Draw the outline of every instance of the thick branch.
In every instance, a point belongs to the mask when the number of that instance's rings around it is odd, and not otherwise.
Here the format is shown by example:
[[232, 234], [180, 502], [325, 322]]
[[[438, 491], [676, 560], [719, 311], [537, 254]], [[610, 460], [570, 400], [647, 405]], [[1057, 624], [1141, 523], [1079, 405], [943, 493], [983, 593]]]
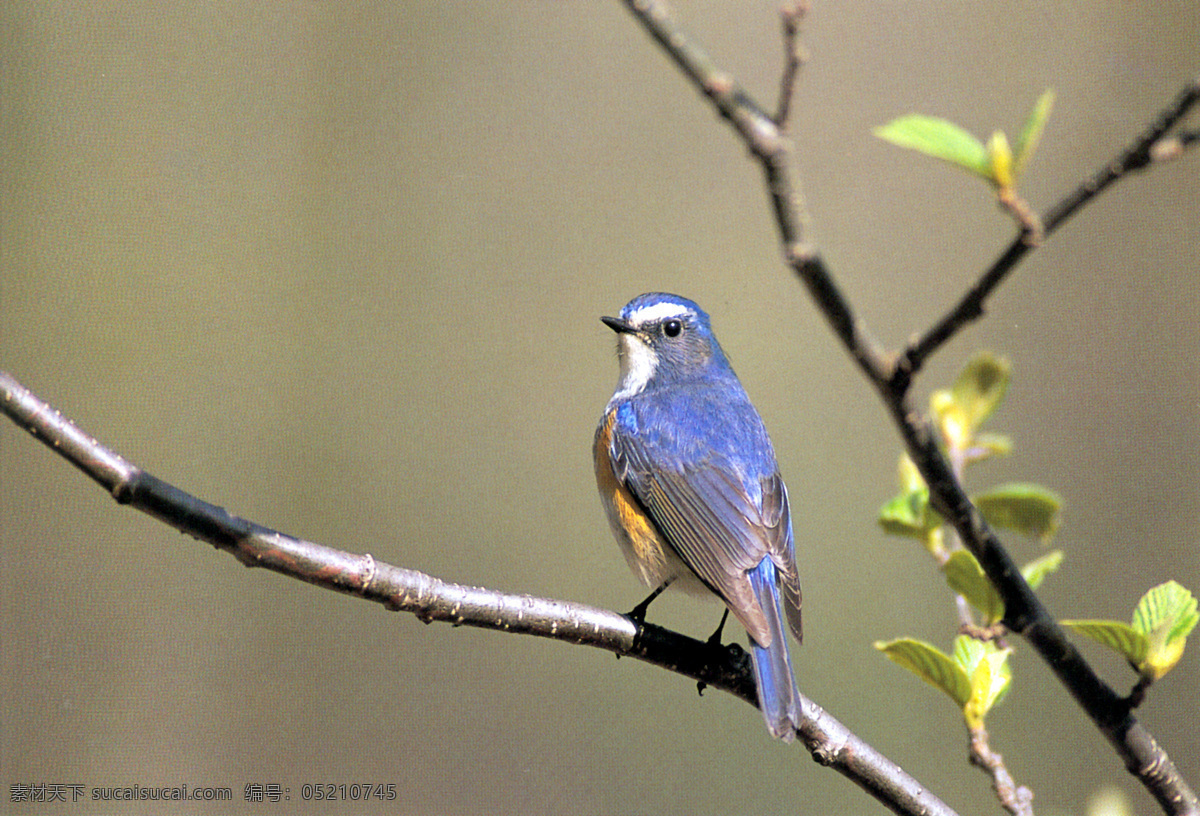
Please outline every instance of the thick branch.
[[[455, 584], [418, 572], [379, 562], [369, 554], [350, 553], [292, 537], [230, 514], [224, 509], [201, 500], [132, 465], [85, 433], [6, 373], [0, 371], [0, 410], [109, 491], [118, 502], [141, 510], [187, 534], [229, 552], [246, 566], [265, 568], [331, 590], [361, 596], [394, 611], [407, 611], [427, 623], [435, 621], [540, 637], [597, 648], [650, 663], [731, 694], [754, 706], [758, 703], [746, 653], [738, 646], [717, 647], [650, 624], [639, 624], [624, 615], [586, 605]], [[905, 772], [808, 699], [801, 697], [801, 725], [796, 732], [816, 761], [842, 773], [900, 815], [954, 816], [954, 812]]]
[[[802, 236], [802, 209], [790, 177], [787, 137], [730, 76], [717, 68], [679, 27], [657, 0], [625, 0], [639, 21], [730, 123], [762, 166], [786, 261], [807, 287], [828, 323], [878, 391], [897, 425], [907, 449], [927, 483], [936, 509], [953, 525], [1006, 604], [1005, 624], [1025, 637], [1110, 742], [1131, 773], [1142, 782], [1168, 814], [1200, 814], [1200, 801], [1166, 754], [1133, 715], [1130, 706], [1101, 681], [1025, 581], [1015, 563], [969, 499], [942, 454], [928, 420], [909, 406], [907, 398], [912, 371], [962, 325], [981, 314], [984, 300], [1032, 247], [1020, 235], [979, 285], [963, 299], [950, 316], [926, 335], [929, 339], [901, 357], [881, 351], [841, 293], [816, 250]], [[1114, 181], [1154, 160], [1154, 146], [1161, 143], [1164, 133], [1194, 105], [1200, 92], [1200, 81], [1190, 84], [1139, 141], [1042, 219], [1048, 234]]]

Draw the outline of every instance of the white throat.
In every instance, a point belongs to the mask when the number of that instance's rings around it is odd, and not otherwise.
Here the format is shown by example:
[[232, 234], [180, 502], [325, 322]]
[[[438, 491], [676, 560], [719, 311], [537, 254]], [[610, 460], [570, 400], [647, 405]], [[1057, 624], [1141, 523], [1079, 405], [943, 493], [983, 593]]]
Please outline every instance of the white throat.
[[658, 364], [657, 354], [642, 340], [636, 334], [622, 333], [619, 337], [620, 378], [617, 389], [609, 403], [631, 397], [643, 391], [655, 372]]

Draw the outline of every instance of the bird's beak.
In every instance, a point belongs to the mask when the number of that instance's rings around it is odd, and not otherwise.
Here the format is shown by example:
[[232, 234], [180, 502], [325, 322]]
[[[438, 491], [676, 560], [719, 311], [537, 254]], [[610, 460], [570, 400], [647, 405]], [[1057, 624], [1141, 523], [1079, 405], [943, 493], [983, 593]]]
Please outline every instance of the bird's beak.
[[601, 321], [618, 334], [635, 333], [636, 329], [626, 321], [619, 318], [608, 316], [601, 316]]

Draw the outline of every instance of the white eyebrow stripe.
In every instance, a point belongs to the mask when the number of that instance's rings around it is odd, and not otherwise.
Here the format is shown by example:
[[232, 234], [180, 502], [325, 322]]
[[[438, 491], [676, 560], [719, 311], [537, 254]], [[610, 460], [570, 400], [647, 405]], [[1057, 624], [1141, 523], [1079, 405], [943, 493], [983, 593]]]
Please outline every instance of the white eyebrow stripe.
[[628, 319], [631, 324], [638, 326], [671, 318], [677, 318], [686, 316], [691, 313], [689, 308], [681, 304], [669, 302], [659, 302], [639, 308], [631, 313]]

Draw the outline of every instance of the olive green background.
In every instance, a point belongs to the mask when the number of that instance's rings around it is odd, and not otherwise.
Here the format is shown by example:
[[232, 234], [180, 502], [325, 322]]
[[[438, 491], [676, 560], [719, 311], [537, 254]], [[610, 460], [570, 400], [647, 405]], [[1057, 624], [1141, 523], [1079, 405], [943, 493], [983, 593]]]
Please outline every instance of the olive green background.
[[[598, 320], [644, 290], [672, 290], [701, 302], [771, 431], [791, 493], [805, 599], [806, 643], [794, 653], [802, 690], [963, 812], [999, 812], [985, 775], [967, 765], [966, 735], [952, 704], [875, 653], [872, 640], [911, 634], [948, 647], [956, 619], [942, 580], [915, 545], [881, 536], [873, 517], [893, 489], [898, 439], [874, 395], [781, 262], [758, 173], [738, 143], [617, 2], [8, 2], [0, 5], [0, 365], [118, 452], [184, 490], [286, 532], [456, 581], [627, 610], [643, 596], [612, 541], [593, 489], [590, 436], [616, 378], [613, 336]], [[767, 736], [757, 713], [739, 701], [631, 660], [542, 640], [432, 624], [257, 570], [122, 507], [14, 425], [0, 422], [0, 641], [0, 813], [881, 813], [854, 785]], [[1015, 132], [1044, 87], [1057, 89], [1058, 105], [1023, 188], [1035, 207], [1046, 208], [1125, 146], [1200, 68], [1200, 12], [1195, 2], [919, 2], [818, 2], [805, 26], [810, 54], [794, 108], [796, 159], [819, 242], [842, 288], [880, 339], [894, 347], [937, 317], [1005, 246], [1014, 231], [976, 179], [872, 138], [871, 127], [913, 110], [949, 117], [976, 133]], [[1171, 577], [1200, 593], [1199, 156], [1123, 181], [1033, 254], [989, 304], [989, 317], [951, 342], [918, 381], [920, 403], [979, 347], [1010, 357], [1015, 381], [993, 428], [1013, 435], [1015, 455], [969, 474], [976, 489], [1007, 480], [1042, 481], [1065, 497], [1064, 566], [1042, 593], [1058, 616], [1127, 618], [1142, 591]], [[1044, 813], [1082, 814], [1088, 797], [1108, 782], [1127, 790], [1139, 814], [1156, 808], [1032, 651], [1018, 641], [1016, 688], [991, 718], [993, 742]], [[716, 59], [771, 105], [782, 51], [772, 2], [680, 1], [676, 10]], [[1199, 781], [1200, 635], [1178, 668], [1153, 690], [1141, 715], [1195, 786]], [[233, 804], [19, 806], [7, 800], [12, 783], [232, 786]], [[304, 805], [303, 784], [395, 783], [397, 803]], [[712, 631], [719, 607], [672, 596], [654, 606], [651, 619], [700, 637]], [[288, 786], [290, 803], [251, 806], [240, 801], [247, 782]], [[1084, 643], [1100, 673], [1122, 691], [1134, 678], [1115, 656]], [[1007, 537], [1019, 561], [1040, 555], [1041, 545]]]

